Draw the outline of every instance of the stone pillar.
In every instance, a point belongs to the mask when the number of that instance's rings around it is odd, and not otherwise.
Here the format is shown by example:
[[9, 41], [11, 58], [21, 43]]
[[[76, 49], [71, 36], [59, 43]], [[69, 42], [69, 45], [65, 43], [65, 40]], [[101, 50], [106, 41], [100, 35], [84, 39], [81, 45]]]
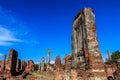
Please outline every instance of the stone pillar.
[[41, 67], [41, 63], [39, 61], [38, 66], [38, 71], [40, 71]]
[[112, 60], [111, 55], [109, 50], [107, 51], [108, 55], [108, 60], [111, 61]]
[[45, 71], [45, 61], [43, 56], [42, 58], [41, 67], [41, 71]]
[[47, 64], [50, 64], [50, 49], [48, 49], [47, 56]]

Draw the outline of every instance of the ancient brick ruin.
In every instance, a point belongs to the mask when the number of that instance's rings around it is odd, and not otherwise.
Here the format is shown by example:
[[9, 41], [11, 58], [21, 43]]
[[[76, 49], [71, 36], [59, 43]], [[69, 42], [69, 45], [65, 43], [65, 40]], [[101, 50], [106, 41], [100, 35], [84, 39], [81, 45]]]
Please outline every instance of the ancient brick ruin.
[[30, 72], [34, 72], [34, 64], [33, 60], [29, 60], [28, 62], [26, 71]]
[[18, 53], [16, 50], [12, 49], [11, 48], [8, 59], [8, 64], [7, 71], [12, 73], [10, 74], [12, 75], [16, 75], [16, 67], [17, 63]]
[[103, 80], [106, 78], [105, 74], [105, 70], [104, 65], [103, 63], [101, 54], [99, 49], [98, 40], [96, 35], [96, 31], [95, 16], [92, 10], [93, 9], [87, 8], [83, 9], [85, 10], [80, 11], [80, 12], [76, 17], [73, 24], [72, 42], [72, 50], [73, 62], [73, 66], [74, 66], [81, 69], [84, 68], [86, 69], [84, 70], [89, 70], [91, 80], [92, 79], [99, 78]]
[[[115, 78], [119, 80], [120, 76], [119, 67], [120, 60], [116, 63], [112, 61], [110, 53], [110, 51], [108, 51], [108, 59], [110, 63], [111, 64], [104, 64], [101, 53], [99, 49], [98, 41], [96, 33], [96, 29], [95, 16], [93, 10], [90, 8], [86, 8], [82, 10], [81, 10], [75, 18], [73, 23], [72, 32], [72, 53], [70, 56], [68, 53], [64, 59], [64, 64], [61, 63], [60, 55], [56, 57], [54, 66], [50, 64], [50, 49], [48, 49], [47, 58], [46, 68], [44, 67], [46, 70], [44, 71], [50, 72], [50, 69], [53, 74], [54, 72], [54, 80], [111, 80], [115, 79]], [[43, 59], [42, 62], [41, 64], [43, 64]], [[41, 65], [40, 67], [42, 67]]]
[[66, 55], [65, 60], [65, 70], [69, 70], [67, 71], [71, 70], [72, 66], [72, 59], [71, 55]]
[[[90, 8], [83, 8], [85, 9], [81, 10], [75, 18], [73, 22], [72, 31], [72, 54], [66, 54], [65, 58], [64, 59], [64, 63], [65, 64], [61, 63], [61, 60], [60, 56], [57, 56], [55, 60], [55, 63], [53, 64], [50, 63], [50, 49], [48, 49], [47, 54], [47, 60], [45, 64], [45, 59], [46, 58], [42, 57], [41, 62], [38, 63], [38, 72], [48, 72], [54, 75], [54, 80], [120, 80], [120, 59], [117, 60], [117, 62], [113, 62], [110, 53], [110, 51], [108, 51], [108, 58], [109, 64], [106, 64], [103, 62], [101, 53], [99, 49], [98, 41], [96, 33], [96, 29], [95, 16], [93, 10]], [[8, 58], [7, 62], [6, 59], [6, 55], [4, 55], [4, 59], [0, 61], [0, 80], [2, 79], [7, 80], [22, 80], [26, 73], [27, 74], [35, 71], [34, 68], [34, 64], [33, 60], [29, 60], [28, 63], [18, 58], [18, 53], [16, 50], [12, 49], [11, 48]], [[36, 80], [37, 78], [31, 77], [31, 79], [29, 80]]]
[[[3, 61], [0, 61], [0, 67], [1, 65], [0, 70], [0, 80], [4, 80], [2, 79], [7, 80], [23, 80], [23, 78], [28, 72], [29, 74], [29, 72], [34, 70], [34, 66], [32, 65], [34, 65], [33, 61], [29, 61], [27, 62], [31, 64], [26, 65], [28, 64], [24, 61], [19, 59], [18, 56], [18, 52], [16, 50], [12, 49], [11, 49], [9, 53], [8, 59], [6, 62], [6, 55], [4, 55], [4, 57]], [[29, 68], [26, 67], [29, 66]], [[26, 70], [29, 69], [29, 71]]]
[[43, 57], [42, 56], [41, 63], [39, 61], [38, 66], [38, 72], [46, 72], [44, 71], [51, 73], [55, 72], [54, 71], [54, 67], [55, 69], [54, 64], [51, 64], [50, 61], [50, 48], [48, 48], [47, 55], [46, 64], [45, 62], [45, 58]]
[[50, 49], [48, 49], [47, 56], [47, 64], [50, 64]]
[[45, 71], [45, 60], [43, 56], [42, 58], [41, 61], [42, 59], [41, 66], [41, 71]]
[[50, 47], [47, 52], [47, 57], [46, 70], [48, 72], [53, 72], [54, 70], [54, 65], [52, 64], [50, 64]]
[[114, 75], [116, 79], [116, 80], [120, 80], [120, 59], [118, 59], [117, 62], [117, 68], [114, 73]]
[[[65, 60], [65, 65], [63, 65], [63, 67], [59, 67], [61, 66], [62, 66], [59, 61], [58, 62], [59, 58], [55, 60], [55, 67], [54, 76], [55, 80], [112, 80], [116, 77], [119, 80], [120, 76], [119, 67], [118, 68], [116, 64], [117, 63], [112, 62], [110, 55], [110, 53], [108, 50], [109, 61], [110, 59], [110, 64], [104, 64], [101, 53], [99, 49], [98, 40], [96, 35], [96, 31], [95, 16], [92, 9], [90, 8], [86, 8], [82, 10], [81, 10], [75, 18], [73, 23], [72, 34], [72, 55], [66, 55]], [[120, 61], [118, 59], [118, 66]], [[59, 66], [58, 65], [59, 63]]]

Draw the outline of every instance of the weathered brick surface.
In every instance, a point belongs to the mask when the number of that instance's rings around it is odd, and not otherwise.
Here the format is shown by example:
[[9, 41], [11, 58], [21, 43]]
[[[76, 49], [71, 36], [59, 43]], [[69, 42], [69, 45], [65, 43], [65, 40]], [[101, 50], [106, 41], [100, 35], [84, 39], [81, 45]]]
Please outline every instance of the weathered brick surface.
[[71, 70], [71, 80], [77, 80], [78, 76], [78, 74], [77, 70]]
[[106, 75], [109, 76], [113, 77], [114, 79], [114, 74], [113, 74], [117, 69], [117, 67], [115, 63], [110, 63], [112, 64], [105, 64]]
[[57, 56], [55, 60], [55, 70], [59, 70], [58, 71], [63, 69], [62, 65], [61, 64], [61, 60], [59, 56]]
[[17, 72], [21, 71], [22, 67], [21, 69], [22, 64], [20, 59], [17, 59], [16, 70]]
[[[96, 31], [95, 16], [92, 9], [90, 8], [86, 8], [82, 10], [81, 10], [75, 18], [73, 23], [72, 40], [72, 54], [71, 58], [70, 55], [66, 55], [65, 62], [65, 69], [63, 74], [66, 76], [64, 76], [65, 80], [66, 80], [70, 78], [72, 80], [107, 80], [108, 75], [109, 76], [113, 76], [113, 74], [115, 70], [116, 65], [111, 64], [108, 66], [103, 63], [102, 57], [101, 53], [99, 49], [98, 40], [96, 35]], [[55, 67], [58, 68], [59, 68], [58, 62], [60, 64], [59, 61], [59, 57], [58, 60], [56, 59]], [[71, 64], [72, 66], [72, 67], [70, 66]], [[113, 70], [110, 70], [111, 69]]]
[[8, 69], [10, 71], [12, 75], [15, 75], [16, 71], [16, 67], [18, 55], [18, 52], [16, 50], [12, 49], [11, 48], [8, 59], [8, 66], [9, 64]]
[[63, 66], [61, 64], [61, 60], [59, 56], [57, 56], [55, 60], [55, 65], [54, 76], [54, 80], [64, 80], [65, 76], [64, 75]]
[[55, 71], [54, 74], [54, 80], [64, 80], [65, 76], [64, 75], [64, 71], [63, 70], [61, 71]]
[[53, 72], [54, 70], [54, 65], [52, 64], [47, 64], [46, 67], [46, 71], [49, 72]]
[[27, 72], [33, 72], [34, 70], [34, 64], [33, 60], [29, 60], [27, 65], [27, 69], [26, 67], [26, 63], [22, 61], [22, 65], [23, 63], [22, 69], [26, 70], [24, 69], [26, 69]]
[[117, 79], [115, 80], [120, 80], [120, 59], [118, 59], [117, 62], [117, 68], [115, 72], [114, 73], [114, 77]]
[[3, 62], [4, 61], [0, 60], [0, 73], [3, 69], [2, 66], [3, 66]]
[[[30, 72], [33, 72], [34, 70], [34, 64], [31, 59], [31, 62], [28, 64]], [[23, 72], [25, 71], [27, 67], [27, 63], [24, 61], [22, 61], [21, 68]], [[28, 62], [29, 62], [29, 61], [28, 60]]]
[[[18, 52], [16, 50], [12, 49], [11, 49], [9, 53], [8, 59], [6, 62], [6, 55], [2, 57], [4, 57], [2, 61], [0, 61], [0, 67], [1, 65], [0, 70], [0, 80], [4, 80], [2, 79], [9, 80], [23, 80], [23, 76], [27, 74], [26, 71], [27, 63], [26, 62], [19, 59], [18, 58]], [[32, 69], [33, 71], [33, 68]]]
[[[99, 49], [98, 40], [96, 35], [96, 31], [95, 16], [92, 9], [90, 8], [86, 8], [82, 10], [81, 10], [75, 19], [73, 23], [73, 27], [72, 40], [72, 48], [73, 62], [74, 62], [73, 64], [75, 67], [77, 63], [77, 66], [81, 66], [77, 68], [81, 68], [82, 65], [84, 65], [85, 68], [87, 66], [86, 70], [87, 69], [89, 69], [89, 73], [94, 75], [95, 76], [101, 76], [105, 77], [106, 73], [105, 71], [105, 67], [103, 63], [101, 54]], [[81, 64], [82, 62], [83, 64]]]
[[66, 55], [65, 60], [65, 70], [71, 70], [72, 64], [72, 59], [71, 55]]

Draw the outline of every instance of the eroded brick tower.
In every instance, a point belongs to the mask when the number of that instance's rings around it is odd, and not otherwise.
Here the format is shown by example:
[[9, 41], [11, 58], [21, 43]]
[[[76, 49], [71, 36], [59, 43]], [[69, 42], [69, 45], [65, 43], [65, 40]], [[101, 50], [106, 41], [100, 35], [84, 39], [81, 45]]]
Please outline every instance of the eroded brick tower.
[[90, 8], [86, 8], [82, 10], [81, 10], [75, 18], [73, 24], [72, 41], [72, 57], [73, 61], [72, 64], [74, 68], [78, 68], [84, 70], [82, 69], [87, 70], [88, 70], [90, 74], [90, 75], [92, 79], [92, 75], [93, 76], [95, 80], [96, 80], [95, 77], [98, 78], [98, 76], [101, 77], [102, 80], [105, 80], [105, 76], [106, 76], [104, 65], [103, 63], [101, 54], [99, 49], [98, 40], [96, 35], [96, 31], [95, 16], [92, 9]]

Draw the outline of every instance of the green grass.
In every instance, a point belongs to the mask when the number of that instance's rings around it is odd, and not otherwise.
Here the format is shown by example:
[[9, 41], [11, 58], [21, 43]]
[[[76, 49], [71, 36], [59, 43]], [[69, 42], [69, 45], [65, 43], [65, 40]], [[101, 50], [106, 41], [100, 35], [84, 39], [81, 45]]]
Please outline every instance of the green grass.
[[34, 73], [32, 72], [28, 74], [24, 80], [26, 80], [31, 77], [34, 77]]
[[54, 75], [50, 73], [44, 72], [35, 72], [39, 75], [42, 75], [48, 77], [52, 79], [54, 78]]
[[28, 80], [28, 78], [33, 77], [36, 75], [34, 74], [45, 76], [44, 78], [46, 78], [53, 79], [54, 77], [54, 75], [50, 73], [44, 72], [32, 72], [28, 74], [25, 79], [22, 80]]

